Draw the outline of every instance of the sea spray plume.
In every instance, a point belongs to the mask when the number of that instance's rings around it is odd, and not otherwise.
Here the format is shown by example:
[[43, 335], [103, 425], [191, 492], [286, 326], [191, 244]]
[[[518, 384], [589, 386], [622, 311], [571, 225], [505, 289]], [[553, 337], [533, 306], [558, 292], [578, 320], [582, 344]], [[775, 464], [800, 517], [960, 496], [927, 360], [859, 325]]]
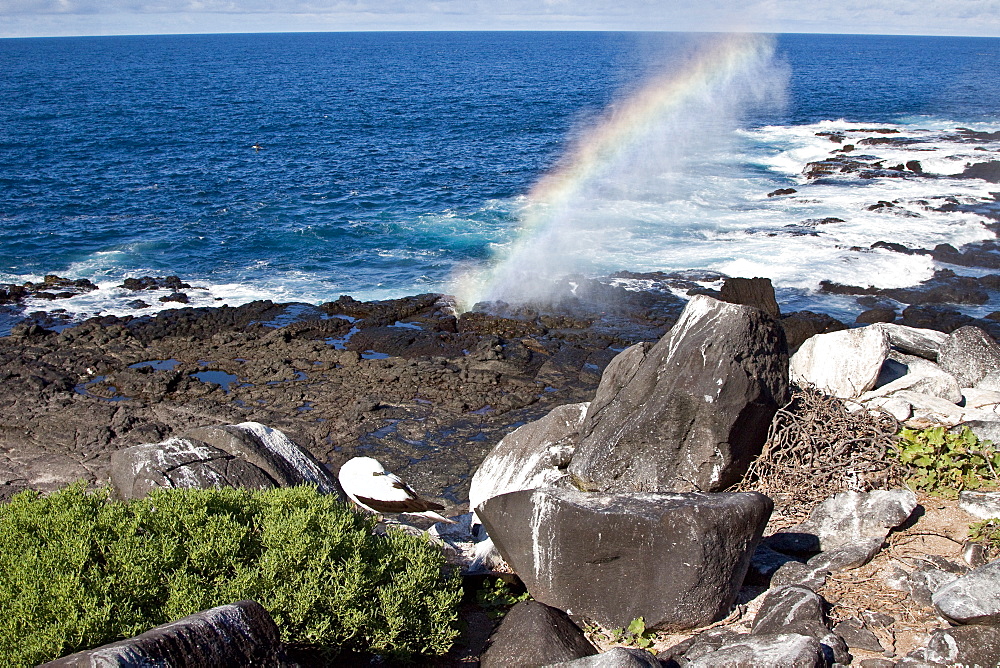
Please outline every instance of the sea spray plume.
[[519, 303], [546, 301], [552, 279], [587, 270], [587, 259], [610, 243], [663, 233], [653, 223], [621, 213], [626, 204], [633, 212], [644, 207], [673, 206], [689, 197], [686, 184], [697, 174], [697, 160], [711, 150], [717, 151], [736, 127], [740, 116], [750, 110], [783, 104], [787, 71], [774, 57], [775, 38], [757, 35], [717, 36], [672, 71], [653, 79], [604, 114], [603, 119], [583, 134], [554, 169], [542, 176], [527, 195], [517, 236], [498, 253], [491, 267], [458, 277], [454, 291], [464, 308], [484, 299]]

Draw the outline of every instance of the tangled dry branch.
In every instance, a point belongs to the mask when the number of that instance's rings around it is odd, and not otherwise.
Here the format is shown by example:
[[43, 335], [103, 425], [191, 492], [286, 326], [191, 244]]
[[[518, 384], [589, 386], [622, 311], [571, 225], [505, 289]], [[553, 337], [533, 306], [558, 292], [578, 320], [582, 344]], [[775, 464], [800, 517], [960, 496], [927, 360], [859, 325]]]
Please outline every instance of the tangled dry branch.
[[737, 491], [758, 491], [768, 495], [781, 505], [800, 505], [809, 507], [833, 494], [847, 490], [866, 491], [879, 488], [886, 489], [901, 483], [905, 471], [893, 453], [899, 423], [887, 413], [864, 410], [850, 411], [844, 401], [824, 394], [812, 388], [797, 389], [788, 405], [778, 410], [771, 424], [767, 440], [761, 455], [751, 466], [743, 481], [736, 486]]

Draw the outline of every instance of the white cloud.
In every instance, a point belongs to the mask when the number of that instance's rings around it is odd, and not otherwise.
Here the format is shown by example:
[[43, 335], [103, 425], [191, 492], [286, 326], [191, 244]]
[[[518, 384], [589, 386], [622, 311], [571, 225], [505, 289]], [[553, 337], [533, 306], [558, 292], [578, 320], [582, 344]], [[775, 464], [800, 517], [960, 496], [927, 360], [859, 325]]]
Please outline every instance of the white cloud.
[[692, 4], [689, 0], [435, 0], [161, 0], [0, 0], [0, 35], [152, 33], [191, 30], [198, 32], [242, 32], [258, 30], [298, 31], [307, 30], [491, 29], [737, 30], [772, 32], [807, 32], [1000, 35], [1000, 0], [895, 0], [881, 3], [868, 0], [704, 0]]

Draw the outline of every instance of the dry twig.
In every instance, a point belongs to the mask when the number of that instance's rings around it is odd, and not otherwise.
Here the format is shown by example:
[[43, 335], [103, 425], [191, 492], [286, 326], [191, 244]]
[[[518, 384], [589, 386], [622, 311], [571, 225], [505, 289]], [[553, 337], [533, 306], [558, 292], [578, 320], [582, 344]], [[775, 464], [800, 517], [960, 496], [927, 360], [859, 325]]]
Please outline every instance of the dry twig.
[[734, 488], [739, 491], [759, 491], [773, 498], [781, 505], [809, 508], [833, 494], [847, 490], [862, 491], [890, 488], [901, 483], [904, 468], [892, 454], [899, 423], [888, 413], [860, 410], [851, 413], [842, 400], [824, 394], [811, 388], [795, 391], [789, 404], [779, 410], [772, 422], [762, 453], [751, 466], [743, 481]]

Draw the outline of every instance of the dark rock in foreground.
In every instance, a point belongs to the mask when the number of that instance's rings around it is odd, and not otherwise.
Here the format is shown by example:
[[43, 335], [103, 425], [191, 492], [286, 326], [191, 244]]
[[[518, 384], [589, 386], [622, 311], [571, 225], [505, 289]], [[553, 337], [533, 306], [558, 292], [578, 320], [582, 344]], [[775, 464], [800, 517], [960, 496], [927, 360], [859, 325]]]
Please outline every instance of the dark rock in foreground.
[[514, 492], [490, 498], [479, 507], [479, 515], [502, 556], [521, 578], [535, 600], [576, 614], [589, 617], [610, 628], [627, 626], [634, 618], [643, 617], [648, 628], [694, 628], [725, 617], [736, 597], [772, 509], [771, 499], [757, 493], [679, 494], [638, 493], [624, 494], [591, 494], [568, 489], [546, 488]]
[[532, 600], [528, 600], [517, 604], [506, 614], [502, 622], [490, 638], [489, 647], [480, 659], [481, 668], [505, 668], [511, 666], [522, 666], [526, 668], [554, 664], [597, 654], [597, 650], [564, 612]]
[[607, 369], [585, 419], [580, 440], [569, 469], [579, 485], [591, 491], [719, 491], [738, 481], [763, 445], [774, 412], [788, 400], [788, 359], [784, 335], [774, 319], [758, 309], [724, 302], [700, 294], [692, 298], [675, 327], [655, 345], [643, 344], [622, 352]]
[[287, 660], [277, 627], [266, 610], [254, 601], [242, 601], [234, 604], [216, 607], [152, 629], [136, 637], [67, 656], [42, 665], [48, 668], [91, 668], [95, 666], [167, 666], [174, 668], [205, 668], [213, 666], [270, 666], [274, 668], [291, 667], [295, 665]]

